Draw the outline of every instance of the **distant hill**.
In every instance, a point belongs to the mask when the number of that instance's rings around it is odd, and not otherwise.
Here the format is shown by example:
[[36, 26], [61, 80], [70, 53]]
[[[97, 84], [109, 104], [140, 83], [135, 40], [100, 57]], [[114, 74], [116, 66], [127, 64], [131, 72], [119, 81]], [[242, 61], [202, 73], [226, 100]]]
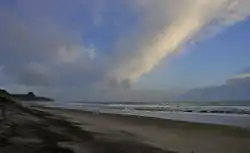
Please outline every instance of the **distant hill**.
[[52, 101], [54, 100], [46, 97], [40, 97], [36, 96], [33, 92], [29, 92], [28, 94], [11, 94], [12, 97], [18, 100], [27, 101]]
[[0, 96], [3, 97], [12, 98], [17, 100], [26, 101], [54, 101], [53, 99], [45, 97], [41, 97], [37, 96], [32, 92], [30, 92], [27, 94], [12, 94], [6, 91], [7, 90], [0, 89]]

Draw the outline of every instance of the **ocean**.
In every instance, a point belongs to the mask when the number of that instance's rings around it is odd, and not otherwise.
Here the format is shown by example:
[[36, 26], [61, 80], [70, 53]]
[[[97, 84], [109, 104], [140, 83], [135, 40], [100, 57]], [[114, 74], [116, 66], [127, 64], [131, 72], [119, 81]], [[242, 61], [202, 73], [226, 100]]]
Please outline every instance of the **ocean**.
[[239, 126], [239, 127], [250, 128], [250, 102], [246, 101], [230, 101], [226, 102], [35, 102], [32, 104], [42, 105], [48, 107], [64, 108], [80, 110], [84, 110], [91, 111], [95, 113], [107, 113], [116, 114], [131, 115], [151, 117], [174, 120], [183, 121], [202, 123]]

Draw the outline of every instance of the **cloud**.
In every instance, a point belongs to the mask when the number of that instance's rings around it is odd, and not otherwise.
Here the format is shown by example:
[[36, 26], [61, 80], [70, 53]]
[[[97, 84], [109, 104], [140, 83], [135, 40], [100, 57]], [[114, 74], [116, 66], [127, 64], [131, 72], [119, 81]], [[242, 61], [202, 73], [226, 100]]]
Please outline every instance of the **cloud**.
[[[181, 1], [167, 0], [165, 1], [155, 1], [151, 2], [152, 7], [153, 11], [156, 7], [157, 8], [156, 12], [160, 12], [158, 19], [162, 21], [162, 18], [166, 17], [165, 22], [165, 26], [163, 23], [162, 29], [155, 31], [148, 36], [151, 40], [147, 41], [138, 47], [138, 45], [135, 52], [133, 52], [129, 59], [125, 59], [115, 73], [118, 80], [128, 79], [131, 80], [135, 80], [139, 78], [144, 74], [149, 72], [156, 66], [165, 58], [171, 54], [178, 51], [179, 48], [189, 42], [193, 42], [205, 37], [209, 37], [204, 32], [208, 33], [211, 37], [211, 33], [215, 35], [216, 33], [220, 32], [223, 28], [234, 24], [245, 19], [250, 13], [250, 2], [247, 0], [222, 0], [218, 1], [204, 0], [193, 0]], [[148, 2], [146, 4], [142, 3], [145, 1], [138, 1], [140, 5], [146, 5], [150, 2]], [[166, 10], [165, 13], [160, 9]], [[157, 24], [159, 22], [152, 22]], [[162, 8], [159, 6], [163, 6]], [[154, 30], [154, 24], [153, 27]]]
[[[228, 79], [225, 83], [221, 85], [203, 88], [199, 88], [191, 90], [186, 93], [182, 95], [179, 95], [177, 99], [182, 100], [188, 100], [207, 101], [228, 101], [237, 100], [235, 101], [244, 100], [249, 100], [250, 98], [250, 75], [248, 74], [240, 74]], [[246, 69], [246, 70], [242, 72], [248, 72], [248, 69]]]
[[47, 91], [56, 90], [59, 88], [66, 90], [71, 86], [79, 85], [78, 90], [80, 90], [87, 87], [89, 83], [102, 76], [102, 70], [100, 70], [103, 66], [97, 67], [101, 62], [97, 63], [93, 61], [96, 57], [95, 48], [93, 45], [84, 44], [77, 34], [76, 35], [69, 29], [49, 19], [44, 19], [38, 20], [33, 18], [29, 21], [23, 20], [18, 17], [18, 15], [10, 11], [1, 10], [0, 17], [1, 26], [0, 29], [0, 44], [1, 48], [0, 65], [3, 65], [4, 69], [4, 75], [1, 75], [1, 84], [9, 88], [14, 91], [20, 90], [20, 92], [26, 91], [26, 89], [37, 91], [40, 93], [50, 93], [45, 90], [47, 87]]
[[250, 86], [250, 71], [249, 67], [247, 68], [240, 73], [241, 74], [236, 75], [233, 77], [227, 80], [227, 84], [233, 85], [237, 85]]
[[239, 75], [238, 75], [232, 78], [233, 79], [237, 79], [235, 80], [239, 79], [250, 78], [250, 74], [241, 74]]
[[215, 35], [226, 27], [243, 20], [249, 15], [249, 0], [222, 0], [218, 1], [204, 0], [129, 0], [122, 1], [98, 0], [88, 1], [90, 0], [63, 0], [57, 1], [45, 0], [41, 1], [37, 0], [18, 0], [12, 3], [1, 1], [0, 10], [0, 63], [4, 68], [5, 86], [10, 88], [14, 91], [21, 90], [35, 90], [42, 93], [47, 93], [46, 89], [52, 93], [64, 95], [75, 95], [71, 97], [84, 97], [88, 99], [99, 97], [98, 99], [107, 99], [112, 96], [114, 100], [120, 97], [133, 97], [133, 82], [156, 67], [163, 60], [171, 54], [187, 43], [203, 39], [209, 37], [207, 33]]
[[53, 76], [54, 74], [51, 70], [46, 67], [45, 66], [38, 63], [29, 63], [22, 71], [20, 74], [20, 75], [18, 78], [19, 83], [22, 84], [30, 86], [49, 86], [53, 84], [56, 80], [57, 79]]
[[5, 81], [4, 67], [5, 66], [1, 66], [0, 64], [0, 85], [2, 85]]
[[0, 73], [3, 71], [4, 67], [2, 66], [0, 66]]
[[241, 72], [243, 73], [250, 73], [250, 67], [248, 67]]

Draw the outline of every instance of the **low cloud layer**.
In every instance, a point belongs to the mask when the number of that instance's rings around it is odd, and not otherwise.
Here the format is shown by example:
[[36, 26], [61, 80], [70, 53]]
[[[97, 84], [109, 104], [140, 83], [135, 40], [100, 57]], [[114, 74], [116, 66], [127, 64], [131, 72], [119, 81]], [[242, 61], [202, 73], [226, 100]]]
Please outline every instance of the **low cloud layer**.
[[247, 102], [250, 98], [250, 81], [249, 68], [248, 68], [241, 73], [233, 77], [228, 79], [225, 83], [221, 85], [203, 88], [200, 88], [188, 91], [188, 92], [182, 95], [178, 96], [177, 100], [186, 100], [205, 101], [234, 101], [247, 100]]
[[[128, 0], [124, 1], [96, 0], [91, 1], [87, 0], [57, 0], [53, 1], [49, 0], [19, 0], [10, 3], [8, 0], [0, 1], [0, 54], [0, 85], [17, 92], [19, 91], [34, 90], [43, 94], [48, 94], [56, 96], [67, 95], [89, 100], [97, 99], [98, 100], [109, 99], [110, 95], [115, 96], [111, 99], [119, 99], [122, 97], [131, 97], [133, 82], [156, 67], [163, 60], [172, 53], [177, 52], [180, 47], [185, 46], [191, 42], [200, 41], [208, 37], [215, 35], [226, 27], [241, 21], [250, 15], [250, 2], [247, 0], [222, 0], [218, 1], [204, 0], [159, 0], [155, 1], [147, 0]], [[144, 96], [139, 96], [142, 101]]]
[[[247, 68], [237, 75], [227, 80], [227, 84], [232, 85], [238, 85], [249, 86], [250, 88], [250, 67]], [[249, 91], [250, 93], [250, 90]]]

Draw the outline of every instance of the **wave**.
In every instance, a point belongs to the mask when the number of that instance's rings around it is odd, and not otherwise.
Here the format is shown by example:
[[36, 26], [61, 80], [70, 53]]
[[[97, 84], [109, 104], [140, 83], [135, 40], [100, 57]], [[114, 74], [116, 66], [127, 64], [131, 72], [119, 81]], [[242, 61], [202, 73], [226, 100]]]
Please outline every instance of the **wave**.
[[250, 128], [250, 106], [207, 106], [203, 106], [180, 104], [175, 104], [171, 105], [167, 104], [157, 104], [153, 103], [141, 104], [134, 104], [136, 103], [131, 104], [111, 103], [107, 104], [99, 103], [77, 103], [71, 102], [67, 103], [57, 102], [49, 102], [43, 103], [37, 102], [30, 105], [37, 105], [56, 108], [55, 107], [70, 109], [91, 111], [95, 113], [105, 113], [126, 115], [130, 115], [150, 117], [183, 121], [202, 123], [216, 124], [223, 125], [230, 125], [242, 127], [246, 128]]
[[[245, 114], [250, 115], [250, 106], [243, 106], [225, 105], [221, 106], [221, 105], [217, 106], [205, 105], [191, 105], [184, 103], [186, 104], [169, 104], [159, 103], [161, 104], [149, 103], [140, 104], [136, 103], [127, 104], [119, 103], [82, 103], [70, 102], [68, 103], [56, 102], [54, 103], [47, 103], [46, 105], [49, 107], [59, 107], [77, 109], [85, 109], [98, 111], [105, 110], [117, 110], [138, 111], [159, 112], [177, 112], [198, 113], [205, 113], [226, 114]], [[44, 102], [43, 105], [45, 105]]]

